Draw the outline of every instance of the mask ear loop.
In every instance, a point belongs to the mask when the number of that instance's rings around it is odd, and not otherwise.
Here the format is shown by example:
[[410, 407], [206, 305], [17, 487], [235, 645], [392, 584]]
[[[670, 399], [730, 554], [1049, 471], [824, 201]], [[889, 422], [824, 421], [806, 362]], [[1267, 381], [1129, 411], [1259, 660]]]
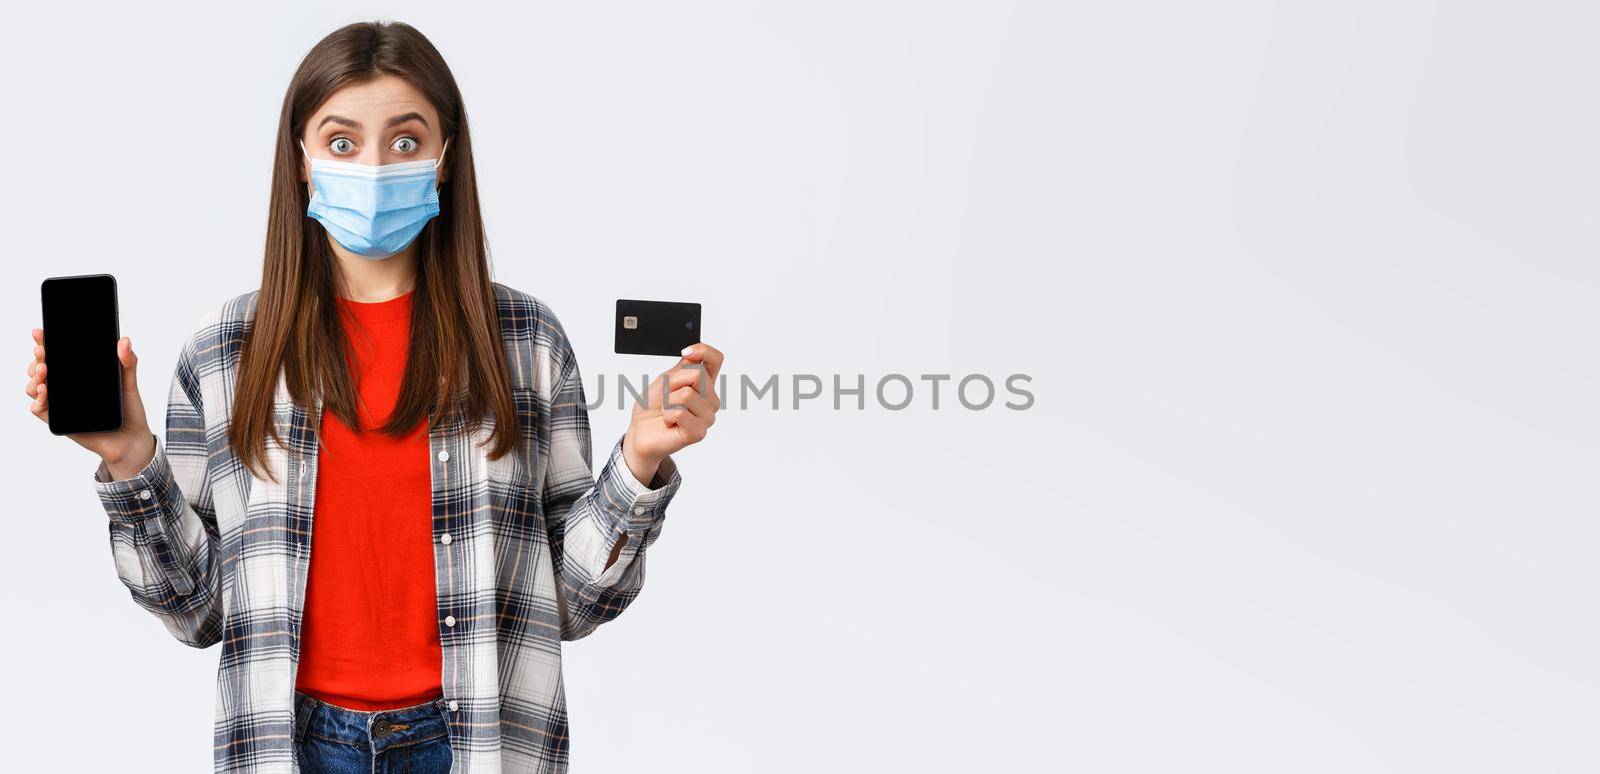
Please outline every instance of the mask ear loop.
[[[313, 161], [309, 155], [308, 151], [305, 147], [302, 139], [297, 139], [297, 141], [302, 150], [302, 153], [307, 163], [309, 163]], [[311, 180], [307, 180], [308, 187], [311, 183]]]
[[443, 160], [451, 138], [447, 138], [442, 146], [440, 156], [436, 161], [434, 167], [434, 175], [435, 191], [441, 190], [440, 182], [437, 176], [437, 171]]

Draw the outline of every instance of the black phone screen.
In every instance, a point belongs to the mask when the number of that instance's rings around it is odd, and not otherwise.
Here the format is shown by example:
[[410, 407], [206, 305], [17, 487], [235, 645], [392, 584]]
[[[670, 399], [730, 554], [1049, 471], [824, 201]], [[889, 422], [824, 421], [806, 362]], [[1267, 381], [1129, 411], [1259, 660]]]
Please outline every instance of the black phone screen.
[[117, 354], [117, 344], [120, 339], [115, 278], [107, 274], [47, 278], [41, 286], [45, 358], [49, 426], [54, 435], [114, 431], [122, 426], [121, 366]]

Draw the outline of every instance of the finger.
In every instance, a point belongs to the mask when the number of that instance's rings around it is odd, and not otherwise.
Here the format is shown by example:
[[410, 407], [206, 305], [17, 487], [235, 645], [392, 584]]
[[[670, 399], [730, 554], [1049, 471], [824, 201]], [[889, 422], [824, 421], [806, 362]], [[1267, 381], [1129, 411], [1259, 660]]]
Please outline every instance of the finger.
[[136, 393], [138, 384], [136, 371], [137, 367], [137, 357], [133, 351], [130, 337], [124, 336], [118, 341], [118, 355], [123, 368], [123, 389], [125, 393]]
[[651, 382], [645, 403], [651, 408], [664, 408], [667, 403], [677, 402], [669, 396], [675, 391], [687, 387], [697, 389], [704, 386], [709, 389], [710, 381], [700, 368], [678, 368], [663, 373]]
[[671, 380], [674, 389], [685, 387], [691, 388], [697, 394], [708, 399], [713, 406], [720, 407], [720, 398], [714, 380], [714, 375], [704, 368], [687, 367], [674, 372], [677, 376]]
[[709, 397], [690, 388], [682, 388], [669, 394], [669, 401], [675, 407], [686, 407], [691, 414], [700, 417], [706, 417], [714, 415], [716, 408], [712, 401]]
[[39, 389], [39, 394], [35, 401], [30, 404], [30, 409], [33, 414], [42, 418], [47, 418], [48, 406], [47, 396], [45, 395], [46, 387], [41, 385]]
[[26, 389], [27, 394], [31, 397], [37, 399], [38, 395], [38, 390], [43, 386], [46, 366], [40, 364], [37, 368], [35, 374], [31, 377]]
[[666, 423], [667, 427], [693, 427], [707, 422], [697, 416], [686, 406], [677, 406], [677, 408], [670, 408], [661, 412], [661, 421]]
[[44, 341], [43, 338], [44, 334], [43, 329], [37, 327], [32, 329], [32, 336], [36, 344], [43, 346]]
[[669, 391], [688, 386], [698, 389], [709, 388], [711, 380], [705, 370], [699, 367], [680, 367], [663, 374]]
[[680, 367], [685, 362], [699, 362], [705, 366], [712, 380], [719, 374], [723, 364], [724, 357], [721, 351], [702, 341], [685, 348], [683, 359], [680, 363]]
[[651, 406], [661, 411], [663, 416], [681, 407], [686, 399], [695, 393], [691, 387], [681, 387], [664, 394], [659, 389], [653, 392], [651, 398]]
[[701, 440], [707, 435], [708, 425], [703, 419], [690, 415], [684, 415], [672, 426], [691, 443]]

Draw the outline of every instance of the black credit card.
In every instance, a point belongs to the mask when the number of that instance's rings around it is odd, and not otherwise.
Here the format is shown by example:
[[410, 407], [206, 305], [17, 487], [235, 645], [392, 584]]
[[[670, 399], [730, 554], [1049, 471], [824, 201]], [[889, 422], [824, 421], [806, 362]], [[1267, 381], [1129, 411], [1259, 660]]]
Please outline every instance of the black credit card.
[[110, 273], [46, 278], [41, 285], [42, 318], [50, 431], [56, 435], [116, 431], [123, 425], [122, 368], [117, 352], [119, 333], [116, 281]]
[[701, 304], [694, 303], [620, 299], [616, 301], [615, 353], [622, 354], [681, 356], [682, 349], [701, 340]]

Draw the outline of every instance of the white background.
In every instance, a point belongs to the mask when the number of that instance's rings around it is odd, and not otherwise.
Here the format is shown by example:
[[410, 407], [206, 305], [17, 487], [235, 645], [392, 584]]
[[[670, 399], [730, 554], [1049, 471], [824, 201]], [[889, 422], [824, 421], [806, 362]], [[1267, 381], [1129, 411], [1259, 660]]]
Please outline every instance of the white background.
[[[496, 278], [546, 300], [575, 338], [586, 383], [666, 364], [610, 354], [611, 303], [618, 297], [698, 300], [730, 374], [1031, 374], [1032, 409], [970, 411], [920, 395], [910, 410], [834, 410], [826, 399], [784, 410], [726, 408], [708, 442], [678, 455], [685, 481], [650, 557], [647, 589], [625, 616], [565, 650], [575, 772], [1593, 771], [1600, 767], [1597, 529], [1596, 196], [1600, 9], [1581, 3], [982, 2], [347, 4], [23, 4], [4, 15], [5, 284], [0, 309], [13, 344], [15, 404], [0, 422], [10, 548], [1, 579], [8, 699], [0, 707], [10, 770], [209, 771], [216, 651], [183, 648], [117, 582], [88, 454], [31, 416], [22, 389], [44, 276], [114, 272], [151, 417], [160, 419], [178, 347], [204, 309], [259, 285], [271, 146], [284, 89], [304, 51], [339, 24], [376, 16], [413, 22], [441, 48], [467, 97]], [[599, 449], [625, 427], [611, 403], [591, 415]]]

